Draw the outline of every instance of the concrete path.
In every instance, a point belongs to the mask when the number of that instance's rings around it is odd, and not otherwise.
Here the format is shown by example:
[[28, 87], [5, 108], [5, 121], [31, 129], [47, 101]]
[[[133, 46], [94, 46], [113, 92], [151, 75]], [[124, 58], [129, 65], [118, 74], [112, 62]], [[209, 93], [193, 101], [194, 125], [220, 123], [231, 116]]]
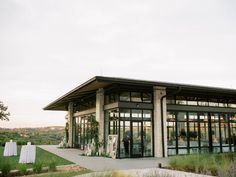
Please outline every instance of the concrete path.
[[57, 145], [41, 145], [37, 147], [39, 147], [59, 156], [81, 166], [82, 167], [95, 171], [119, 170], [136, 169], [153, 168], [157, 167], [159, 163], [162, 163], [162, 166], [167, 166], [168, 164], [168, 158], [156, 158], [152, 157], [148, 158], [118, 159], [114, 159], [102, 157], [97, 157], [81, 156], [82, 152], [81, 150], [71, 148], [65, 149], [60, 148], [59, 149]]

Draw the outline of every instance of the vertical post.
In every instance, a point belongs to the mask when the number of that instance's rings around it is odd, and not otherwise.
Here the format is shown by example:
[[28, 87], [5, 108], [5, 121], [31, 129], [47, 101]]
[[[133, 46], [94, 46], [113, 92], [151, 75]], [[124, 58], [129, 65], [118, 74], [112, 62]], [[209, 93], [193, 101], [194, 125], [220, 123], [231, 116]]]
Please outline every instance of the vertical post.
[[69, 147], [73, 147], [73, 138], [74, 140], [73, 135], [74, 137], [73, 132], [73, 126], [74, 128], [73, 123], [74, 123], [73, 118], [73, 104], [71, 101], [68, 106], [68, 116], [69, 130], [69, 136], [68, 143]]
[[[167, 135], [166, 116], [167, 112], [166, 107], [166, 98], [161, 98], [166, 95], [166, 89], [163, 87], [154, 86], [153, 90], [154, 92], [153, 96], [154, 96], [153, 100], [154, 110], [154, 126], [154, 153], [155, 157], [166, 157], [167, 155]], [[164, 146], [164, 150], [163, 148]]]
[[101, 87], [101, 89], [98, 89], [96, 95], [96, 121], [99, 122], [99, 141], [102, 141], [104, 138], [104, 127], [105, 129], [104, 124], [104, 91]]

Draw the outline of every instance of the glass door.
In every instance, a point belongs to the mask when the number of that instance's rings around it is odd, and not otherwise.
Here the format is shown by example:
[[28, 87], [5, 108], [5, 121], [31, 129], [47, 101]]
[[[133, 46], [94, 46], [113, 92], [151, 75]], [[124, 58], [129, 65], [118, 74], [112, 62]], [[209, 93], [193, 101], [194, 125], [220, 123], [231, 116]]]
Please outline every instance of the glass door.
[[120, 121], [120, 149], [119, 154], [120, 152], [119, 157], [122, 158], [129, 158], [130, 156], [130, 144], [131, 138], [130, 125], [130, 121]]
[[131, 133], [132, 131], [131, 146], [131, 156], [134, 157], [142, 157], [143, 155], [143, 145], [142, 140], [143, 142], [142, 137], [143, 132], [142, 129], [142, 122], [140, 121], [133, 121], [132, 124], [132, 129]]

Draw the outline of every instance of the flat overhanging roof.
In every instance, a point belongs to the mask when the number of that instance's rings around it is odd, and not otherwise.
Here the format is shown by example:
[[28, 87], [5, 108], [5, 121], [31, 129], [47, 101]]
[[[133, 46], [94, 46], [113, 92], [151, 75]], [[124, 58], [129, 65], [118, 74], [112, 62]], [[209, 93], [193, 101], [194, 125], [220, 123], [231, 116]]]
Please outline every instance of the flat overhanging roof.
[[44, 108], [42, 109], [47, 110], [61, 110], [66, 111], [67, 109], [68, 103], [77, 99], [81, 98], [86, 95], [90, 93], [96, 93], [96, 92], [99, 88], [103, 88], [116, 84], [135, 86], [139, 86], [153, 88], [151, 87], [156, 86], [165, 87], [167, 91], [167, 94], [170, 93], [180, 90], [182, 94], [191, 95], [189, 94], [195, 95], [199, 95], [214, 96], [216, 97], [236, 99], [236, 90], [234, 89], [230, 89], [214, 87], [200, 86], [196, 85], [180, 84], [175, 83], [163, 82], [152, 81], [132, 79], [122, 78], [110, 77], [96, 76], [91, 79], [72, 90], [67, 93], [51, 103]]

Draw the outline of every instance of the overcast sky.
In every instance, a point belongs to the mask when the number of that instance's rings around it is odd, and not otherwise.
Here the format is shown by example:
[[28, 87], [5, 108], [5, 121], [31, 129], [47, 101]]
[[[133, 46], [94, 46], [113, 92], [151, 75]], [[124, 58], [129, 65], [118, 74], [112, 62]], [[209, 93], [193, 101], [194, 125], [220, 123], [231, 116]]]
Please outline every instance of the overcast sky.
[[175, 82], [231, 88], [236, 89], [236, 71], [235, 67], [236, 61], [236, 0], [162, 0], [144, 1], [131, 0], [107, 1], [87, 0], [0, 0], [0, 99], [8, 107], [11, 114], [9, 122], [1, 121], [0, 127], [30, 127], [54, 125], [65, 125], [65, 112], [49, 111], [43, 111], [42, 108], [67, 92], [96, 75], [142, 79], [149, 80]]

